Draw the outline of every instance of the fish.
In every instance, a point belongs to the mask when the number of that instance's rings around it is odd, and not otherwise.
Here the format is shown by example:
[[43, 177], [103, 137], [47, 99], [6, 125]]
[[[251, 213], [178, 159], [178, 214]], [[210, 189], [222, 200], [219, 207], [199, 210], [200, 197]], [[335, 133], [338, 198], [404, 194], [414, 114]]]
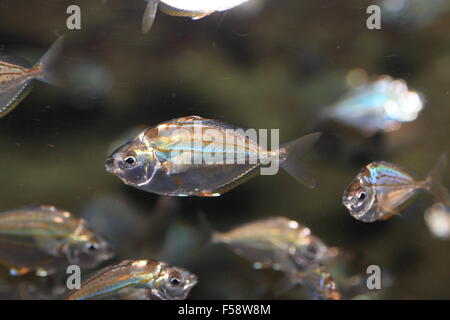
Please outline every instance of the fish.
[[[145, 130], [125, 144], [115, 150], [106, 160], [106, 170], [116, 176], [125, 184], [148, 192], [170, 196], [187, 196], [210, 197], [219, 196], [241, 184], [261, 172], [263, 174], [275, 174], [280, 166], [300, 182], [311, 188], [315, 188], [315, 179], [305, 171], [297, 159], [321, 137], [319, 132], [309, 134], [282, 146], [278, 149], [271, 151], [259, 144], [242, 130], [216, 120], [207, 119], [197, 116], [189, 116], [170, 120]], [[270, 168], [264, 167], [268, 163], [272, 164]], [[270, 169], [270, 173], [263, 170]]]
[[337, 285], [332, 276], [323, 266], [315, 266], [315, 267], [304, 270], [306, 271], [296, 272], [294, 276], [295, 281], [309, 289], [311, 293], [312, 299], [327, 300], [342, 300], [342, 295], [337, 286]]
[[63, 42], [63, 38], [61, 35], [36, 64], [32, 66], [26, 61], [20, 57], [6, 56], [0, 56], [0, 118], [4, 117], [9, 113], [31, 92], [33, 80], [39, 80], [57, 86], [63, 84], [54, 71], [55, 65], [62, 52]]
[[335, 120], [345, 125], [358, 130], [365, 136], [371, 136], [379, 132], [390, 132], [400, 129], [402, 123], [411, 122], [417, 119], [418, 115], [423, 109], [425, 105], [425, 98], [423, 94], [409, 89], [407, 83], [401, 79], [394, 79], [387, 75], [382, 75], [355, 88], [349, 92], [331, 106], [324, 109], [320, 112], [319, 118], [323, 120]]
[[144, 34], [150, 30], [154, 22], [158, 8], [165, 13], [172, 16], [188, 17], [194, 20], [198, 20], [216, 12], [220, 12], [228, 10], [238, 6], [248, 1], [249, 0], [145, 0], [148, 2], [144, 13], [142, 24], [142, 30]]
[[424, 216], [426, 224], [431, 233], [437, 238], [441, 239], [446, 240], [450, 239], [450, 206], [447, 206], [440, 202], [438, 202], [426, 210]]
[[285, 217], [272, 217], [247, 223], [226, 232], [213, 232], [211, 243], [215, 244], [220, 243], [227, 245], [237, 254], [244, 257], [253, 262], [253, 266], [257, 269], [273, 269], [289, 273], [310, 268], [312, 266], [324, 264], [335, 256], [335, 250], [329, 247], [319, 238], [313, 234], [309, 228], [294, 220], [289, 219]]
[[343, 195], [342, 202], [354, 218], [363, 222], [373, 222], [377, 220], [385, 220], [399, 214], [398, 208], [402, 205], [420, 190], [425, 190], [433, 194], [436, 198], [441, 200], [446, 204], [450, 203], [450, 198], [448, 190], [441, 184], [441, 177], [447, 163], [447, 154], [443, 153], [439, 159], [436, 165], [424, 179], [418, 179], [411, 173], [398, 165], [383, 161], [376, 161], [369, 164], [362, 169], [355, 178], [345, 190]]
[[82, 283], [80, 288], [69, 293], [65, 299], [68, 300], [99, 300], [97, 299], [112, 300], [122, 299], [125, 300], [185, 300], [193, 287], [197, 284], [198, 280], [194, 274], [182, 268], [171, 266], [163, 262], [152, 260], [125, 260], [106, 267], [97, 272]]
[[0, 264], [9, 269], [10, 275], [22, 275], [33, 272], [38, 276], [45, 277], [58, 271], [61, 266], [74, 265], [87, 268], [94, 268], [114, 255], [107, 241], [90, 229], [85, 220], [76, 217], [70, 213], [51, 206], [43, 205], [12, 210], [0, 213]]

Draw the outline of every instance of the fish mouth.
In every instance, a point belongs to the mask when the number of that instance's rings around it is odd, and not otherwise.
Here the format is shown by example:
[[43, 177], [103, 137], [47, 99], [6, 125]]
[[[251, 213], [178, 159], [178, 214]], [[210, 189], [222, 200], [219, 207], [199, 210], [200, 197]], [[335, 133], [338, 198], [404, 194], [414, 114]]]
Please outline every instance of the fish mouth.
[[115, 166], [115, 162], [113, 157], [111, 156], [106, 159], [105, 166], [106, 171], [117, 176], [119, 175], [120, 170], [119, 168]]

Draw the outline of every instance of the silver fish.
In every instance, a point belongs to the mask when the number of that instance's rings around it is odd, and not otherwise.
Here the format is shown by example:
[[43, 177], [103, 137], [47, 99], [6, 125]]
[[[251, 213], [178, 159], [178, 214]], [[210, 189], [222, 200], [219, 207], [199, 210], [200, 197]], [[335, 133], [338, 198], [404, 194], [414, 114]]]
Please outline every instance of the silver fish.
[[75, 217], [70, 213], [51, 206], [39, 206], [14, 210], [0, 213], [0, 264], [8, 268], [11, 275], [19, 275], [34, 272], [39, 276], [46, 276], [52, 274], [62, 265], [75, 264], [81, 267], [93, 268], [112, 257], [112, 252], [107, 242], [88, 227], [84, 220]]
[[9, 56], [0, 56], [0, 118], [4, 117], [16, 107], [30, 92], [32, 88], [32, 80], [39, 80], [51, 84], [56, 85], [60, 84], [60, 81], [54, 72], [53, 68], [62, 51], [63, 37], [59, 37], [39, 61], [32, 67], [25, 61], [21, 58]]
[[[311, 188], [315, 186], [315, 180], [300, 166], [298, 158], [320, 138], [320, 133], [312, 133], [284, 145], [277, 150], [271, 151], [260, 145], [240, 130], [219, 121], [193, 116], [189, 116], [171, 120], [147, 129], [111, 154], [106, 161], [106, 170], [120, 178], [126, 184], [151, 193], [173, 196], [200, 196], [204, 197], [219, 196], [258, 174], [262, 167], [269, 162], [278, 172], [278, 165], [301, 182]], [[215, 161], [202, 161], [212, 154]], [[199, 155], [200, 161], [195, 161]]]
[[155, 18], [158, 7], [165, 13], [172, 16], [191, 17], [193, 20], [197, 20], [207, 16], [215, 12], [219, 12], [228, 10], [238, 6], [248, 1], [249, 0], [146, 0], [148, 3], [146, 7], [142, 24], [143, 33], [147, 33], [151, 28]]
[[296, 221], [283, 217], [274, 217], [248, 223], [226, 232], [213, 232], [212, 243], [222, 243], [227, 245], [236, 253], [248, 259], [254, 263], [254, 267], [258, 269], [267, 268], [283, 271], [289, 273], [300, 270], [309, 268], [316, 265], [322, 264], [331, 259], [335, 254], [335, 250], [327, 247], [325, 243], [313, 234], [310, 229]]
[[445, 239], [450, 239], [450, 206], [447, 206], [442, 203], [435, 203], [433, 206], [426, 210], [424, 217], [427, 226], [430, 231], [436, 238]]
[[446, 203], [450, 203], [450, 197], [447, 189], [442, 185], [440, 180], [447, 163], [447, 157], [445, 152], [440, 158], [436, 165], [425, 179], [418, 179], [406, 170], [396, 165], [387, 162], [379, 161], [374, 162], [364, 167], [344, 192], [342, 200], [343, 204], [354, 218], [364, 222], [372, 222], [378, 220], [384, 220], [398, 214], [398, 208], [414, 195], [418, 190], [423, 189], [428, 191], [435, 195], [436, 198]]
[[118, 299], [129, 300], [150, 300], [154, 299], [167, 300], [181, 300], [186, 299], [192, 288], [196, 285], [198, 281], [196, 276], [190, 272], [181, 268], [167, 265], [166, 263], [154, 260], [126, 260], [101, 269], [81, 284], [81, 288], [72, 292], [67, 296], [66, 300], [85, 300], [89, 299], [93, 300], [102, 299], [114, 300]]
[[409, 90], [405, 81], [401, 80], [395, 80], [388, 76], [384, 75], [379, 77], [372, 81], [354, 89], [332, 106], [323, 110], [320, 115], [324, 119], [334, 119], [346, 125], [354, 128], [369, 136], [381, 131], [391, 131], [398, 130], [402, 123], [414, 121], [425, 104], [423, 95], [415, 91]]

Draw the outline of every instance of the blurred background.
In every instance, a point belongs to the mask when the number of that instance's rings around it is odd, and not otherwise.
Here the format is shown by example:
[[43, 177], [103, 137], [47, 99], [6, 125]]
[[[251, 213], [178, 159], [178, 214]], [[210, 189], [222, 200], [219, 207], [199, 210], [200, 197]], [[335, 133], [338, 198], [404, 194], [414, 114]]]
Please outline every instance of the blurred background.
[[[192, 291], [190, 299], [305, 299], [309, 294], [298, 287], [276, 296], [273, 289], [282, 277], [277, 271], [254, 271], [251, 263], [222, 246], [208, 246], [208, 233], [201, 225], [198, 214], [203, 214], [214, 228], [221, 231], [264, 217], [285, 216], [302, 222], [329, 245], [340, 247], [361, 258], [352, 272], [363, 272], [370, 263], [379, 265], [388, 284], [374, 297], [388, 299], [423, 299], [450, 298], [450, 241], [435, 239], [424, 224], [423, 212], [435, 202], [429, 194], [421, 192], [399, 216], [386, 221], [367, 224], [355, 220], [340, 203], [343, 191], [363, 166], [374, 160], [386, 160], [407, 168], [421, 176], [425, 175], [444, 151], [449, 151], [450, 121], [450, 1], [424, 1], [252, 0], [242, 6], [195, 21], [169, 16], [159, 11], [151, 32], [143, 36], [140, 22], [146, 3], [142, 0], [74, 1], [56, 0], [0, 0], [0, 51], [4, 54], [20, 55], [34, 64], [60, 34], [66, 37], [61, 67], [70, 82], [66, 88], [57, 88], [37, 82], [32, 92], [15, 110], [0, 121], [0, 177], [0, 211], [35, 204], [51, 204], [85, 218], [101, 234], [113, 243], [117, 253], [115, 261], [125, 259], [154, 258], [187, 268], [198, 275], [200, 282]], [[304, 161], [317, 178], [317, 188], [310, 191], [285, 173], [255, 178], [218, 198], [166, 198], [127, 187], [103, 168], [106, 155], [135, 132], [135, 128], [145, 128], [176, 117], [196, 115], [219, 120], [245, 128], [280, 128], [280, 142], [289, 141], [314, 130], [322, 130], [325, 134]], [[403, 125], [399, 130], [367, 137], [338, 123], [325, 123], [316, 116], [349, 90], [348, 73], [356, 68], [362, 68], [370, 75], [386, 74], [407, 81], [409, 87], [426, 96], [426, 106], [416, 121]], [[10, 278], [2, 267], [0, 271], [0, 298], [19, 298], [24, 282], [33, 283], [33, 277]], [[68, 31], [66, 27], [66, 9], [71, 3], [81, 6], [82, 30]], [[376, 3], [383, 6], [381, 30], [367, 30], [367, 6]], [[450, 187], [450, 174], [448, 169], [442, 180]]]

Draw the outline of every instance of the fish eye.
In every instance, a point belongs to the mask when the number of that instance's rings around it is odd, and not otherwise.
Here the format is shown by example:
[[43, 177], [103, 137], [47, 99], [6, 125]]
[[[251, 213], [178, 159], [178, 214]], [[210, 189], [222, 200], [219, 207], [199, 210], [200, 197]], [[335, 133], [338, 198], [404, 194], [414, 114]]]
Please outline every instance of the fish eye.
[[315, 246], [310, 245], [310, 246], [307, 247], [307, 249], [308, 253], [312, 255], [316, 255], [317, 254], [317, 250]]
[[125, 157], [123, 161], [124, 161], [124, 164], [128, 167], [132, 167], [136, 165], [137, 164], [137, 160], [136, 157], [130, 155], [130, 156]]
[[95, 243], [91, 242], [87, 242], [89, 243], [86, 243], [86, 247], [87, 251], [92, 252], [96, 252], [94, 251], [98, 250], [99, 246]]
[[358, 198], [361, 202], [362, 201], [366, 198], [366, 193], [365, 192], [361, 192], [358, 196]]
[[170, 285], [173, 287], [177, 287], [181, 285], [181, 280], [177, 277], [172, 277], [169, 281]]

